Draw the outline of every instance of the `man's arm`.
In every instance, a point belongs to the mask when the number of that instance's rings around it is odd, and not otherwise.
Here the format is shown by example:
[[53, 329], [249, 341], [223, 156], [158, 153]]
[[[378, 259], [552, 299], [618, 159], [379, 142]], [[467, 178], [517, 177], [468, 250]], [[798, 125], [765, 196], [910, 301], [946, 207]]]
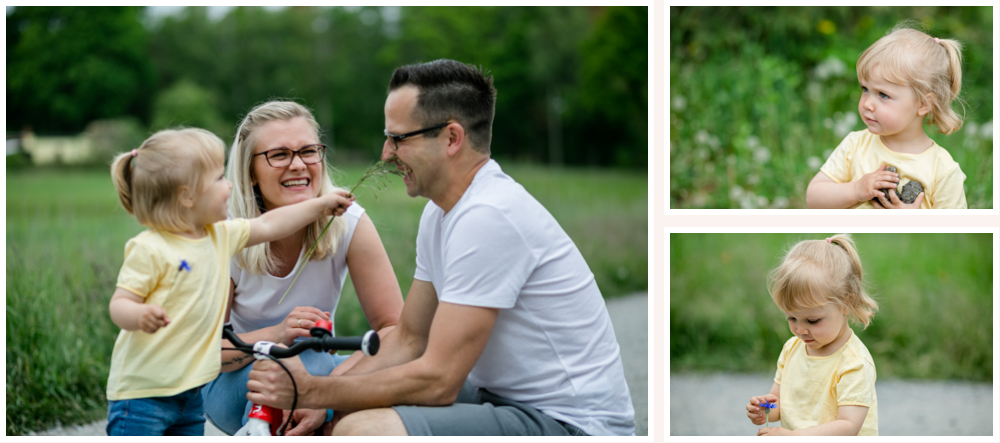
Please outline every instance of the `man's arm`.
[[[497, 309], [443, 303], [437, 304], [437, 309], [428, 311], [428, 302], [423, 298], [429, 295], [436, 301], [436, 296], [430, 283], [420, 282], [420, 287], [408, 297], [399, 325], [389, 336], [392, 348], [380, 363], [377, 356], [358, 363], [348, 374], [337, 377], [310, 377], [296, 358], [286, 362], [300, 387], [299, 406], [306, 408], [327, 408], [346, 412], [401, 404], [442, 405], [454, 402], [468, 374], [478, 359], [488, 340], [498, 314]], [[248, 383], [249, 394], [247, 398], [253, 402], [285, 408], [290, 407], [292, 400], [291, 385], [285, 372], [271, 361], [256, 362]], [[401, 349], [420, 350], [419, 335], [420, 327], [429, 323], [425, 349], [415, 359], [395, 366], [390, 365], [406, 357]], [[415, 328], [417, 335], [407, 329]]]

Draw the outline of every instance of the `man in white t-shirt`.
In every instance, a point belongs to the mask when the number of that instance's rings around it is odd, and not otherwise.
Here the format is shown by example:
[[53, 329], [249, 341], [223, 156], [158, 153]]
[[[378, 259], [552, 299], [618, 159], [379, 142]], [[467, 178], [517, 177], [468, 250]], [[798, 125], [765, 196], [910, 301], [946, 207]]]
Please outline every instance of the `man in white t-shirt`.
[[[477, 68], [447, 59], [401, 67], [394, 72], [385, 106], [386, 126], [383, 159], [392, 159], [402, 173], [408, 195], [429, 197], [417, 233], [417, 270], [396, 329], [384, 338], [378, 355], [363, 359], [342, 377], [311, 377], [294, 361], [287, 362], [299, 387], [298, 408], [331, 408], [344, 415], [332, 431], [336, 435], [634, 435], [634, 413], [624, 376], [618, 344], [600, 291], [580, 251], [547, 210], [490, 159], [490, 140], [496, 93], [491, 79]], [[292, 388], [284, 371], [271, 361], [256, 362], [248, 383], [249, 400], [288, 409], [292, 402]]]

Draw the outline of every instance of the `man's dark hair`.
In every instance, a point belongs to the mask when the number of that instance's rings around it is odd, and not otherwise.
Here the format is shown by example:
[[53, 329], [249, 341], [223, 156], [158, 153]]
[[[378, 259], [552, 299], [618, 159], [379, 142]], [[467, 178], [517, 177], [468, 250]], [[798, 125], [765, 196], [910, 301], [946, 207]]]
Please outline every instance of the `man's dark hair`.
[[[395, 69], [388, 88], [389, 93], [408, 84], [419, 88], [417, 103], [414, 109], [414, 118], [425, 127], [440, 124], [452, 119], [462, 125], [473, 149], [489, 155], [496, 96], [496, 91], [493, 85], [493, 78], [480, 68], [451, 60], [442, 59], [431, 62], [403, 66]], [[428, 132], [431, 137], [438, 136], [440, 130]]]

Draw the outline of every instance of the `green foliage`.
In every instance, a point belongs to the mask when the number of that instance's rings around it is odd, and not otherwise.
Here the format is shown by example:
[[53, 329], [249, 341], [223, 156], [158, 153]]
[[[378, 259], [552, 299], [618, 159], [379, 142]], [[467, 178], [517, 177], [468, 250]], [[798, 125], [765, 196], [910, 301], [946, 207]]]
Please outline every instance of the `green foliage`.
[[213, 93], [186, 79], [182, 79], [158, 95], [154, 103], [151, 130], [155, 132], [164, 129], [180, 127], [196, 127], [206, 129], [222, 137], [231, 135], [236, 132], [230, 128], [236, 123], [227, 123], [218, 113], [215, 103], [216, 99]]
[[967, 7], [730, 7], [724, 8], [672, 7], [670, 37], [670, 208], [805, 208], [805, 187], [847, 133], [865, 128], [856, 114], [860, 93], [855, 70], [858, 55], [903, 19], [915, 19], [933, 35], [958, 39], [964, 44], [963, 89], [960, 97], [967, 101], [966, 126], [956, 134], [942, 136], [935, 127], [926, 127], [929, 136], [950, 152], [968, 177], [965, 184], [969, 208], [992, 207], [992, 10]]
[[32, 127], [36, 131], [80, 132], [91, 120], [129, 115], [147, 116], [145, 104], [152, 98], [148, 94], [153, 85], [153, 72], [147, 49], [147, 32], [140, 21], [142, 9], [138, 7], [42, 7], [18, 6], [6, 18], [7, 78], [7, 95], [8, 109], [17, 111], [7, 113], [7, 127], [12, 128]]
[[[879, 378], [936, 378], [987, 381], [993, 378], [992, 309], [993, 281], [992, 234], [854, 234], [869, 290], [881, 307], [867, 330], [852, 324], [852, 328], [873, 355]], [[702, 370], [761, 372], [773, 371], [782, 346], [791, 335], [785, 317], [767, 294], [766, 274], [780, 263], [784, 252], [799, 240], [823, 238], [830, 234], [672, 234], [670, 238], [670, 349], [671, 371]]]
[[[67, 425], [92, 420], [106, 414], [105, 389], [110, 356], [119, 329], [111, 322], [107, 308], [123, 258], [124, 242], [144, 229], [119, 206], [107, 171], [28, 170], [7, 172], [7, 272], [6, 289], [7, 435], [22, 435], [54, 425], [57, 420]], [[524, 185], [554, 216], [580, 248], [606, 298], [647, 289], [647, 184], [645, 175], [600, 170], [548, 169], [542, 167], [503, 164], [505, 171]], [[360, 188], [356, 195], [377, 228], [405, 297], [415, 270], [415, 241], [417, 228], [426, 200], [407, 197], [399, 179], [389, 178], [389, 189], [377, 192]], [[335, 320], [338, 335], [355, 335], [369, 329], [351, 284], [345, 286]], [[359, 166], [332, 173], [335, 183], [346, 185], [355, 184], [366, 168]]]
[[[210, 18], [205, 7], [187, 7], [177, 15], [148, 21], [147, 30], [140, 27], [138, 9], [106, 8], [16, 8], [8, 18], [8, 96], [10, 103], [26, 103], [37, 110], [15, 119], [8, 112], [8, 126], [34, 125], [36, 132], [75, 132], [93, 118], [135, 115], [154, 130], [179, 124], [201, 125], [231, 140], [236, 122], [254, 105], [273, 98], [291, 98], [313, 109], [329, 146], [368, 158], [382, 146], [383, 110], [387, 84], [395, 67], [447, 57], [490, 70], [498, 90], [493, 142], [495, 157], [554, 164], [608, 166], [645, 169], [647, 148], [646, 46], [647, 7], [477, 7], [291, 7], [273, 10], [256, 7], [235, 7], [220, 18]], [[113, 88], [114, 97], [71, 95], [53, 102], [54, 91], [81, 89], [88, 77], [68, 77], [63, 66], [79, 59], [91, 64], [106, 52], [123, 51], [139, 59], [124, 69], [109, 62], [97, 63], [101, 88]], [[131, 14], [140, 35], [127, 35], [113, 28], [99, 31], [79, 22], [84, 18]], [[48, 22], [65, 24], [58, 36], [49, 36]], [[89, 43], [78, 52], [61, 49], [70, 42]], [[111, 109], [113, 104], [126, 100], [133, 105]], [[38, 34], [49, 39], [31, 46]], [[128, 78], [142, 88], [121, 83]]]

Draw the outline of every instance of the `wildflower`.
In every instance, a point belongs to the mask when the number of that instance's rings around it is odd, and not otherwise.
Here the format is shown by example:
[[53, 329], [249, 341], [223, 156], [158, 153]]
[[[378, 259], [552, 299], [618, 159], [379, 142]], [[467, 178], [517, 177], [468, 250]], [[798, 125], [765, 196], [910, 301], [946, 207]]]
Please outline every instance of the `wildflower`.
[[812, 170], [818, 170], [822, 165], [822, 160], [818, 157], [814, 156], [810, 156], [807, 160], [807, 164], [811, 171]]
[[189, 265], [187, 261], [182, 259], [178, 270], [179, 273], [181, 270], [185, 270], [189, 272], [191, 271], [190, 265]]
[[776, 403], [774, 402], [765, 401], [765, 402], [760, 403], [760, 407], [764, 408], [766, 423], [766, 427], [769, 427], [769, 414], [770, 410], [776, 407]]
[[[354, 186], [350, 189], [349, 194], [353, 195], [355, 190], [364, 182], [370, 178], [380, 183], [388, 174], [403, 175], [398, 169], [391, 167], [397, 159], [394, 155], [388, 160], [381, 160], [369, 167]], [[335, 217], [330, 217], [330, 219], [313, 244], [305, 254], [303, 259], [307, 261], [310, 259], [321, 238], [324, 236]], [[278, 302], [279, 305], [287, 295], [305, 266], [300, 267], [286, 291]], [[386, 187], [383, 182], [381, 187]]]

